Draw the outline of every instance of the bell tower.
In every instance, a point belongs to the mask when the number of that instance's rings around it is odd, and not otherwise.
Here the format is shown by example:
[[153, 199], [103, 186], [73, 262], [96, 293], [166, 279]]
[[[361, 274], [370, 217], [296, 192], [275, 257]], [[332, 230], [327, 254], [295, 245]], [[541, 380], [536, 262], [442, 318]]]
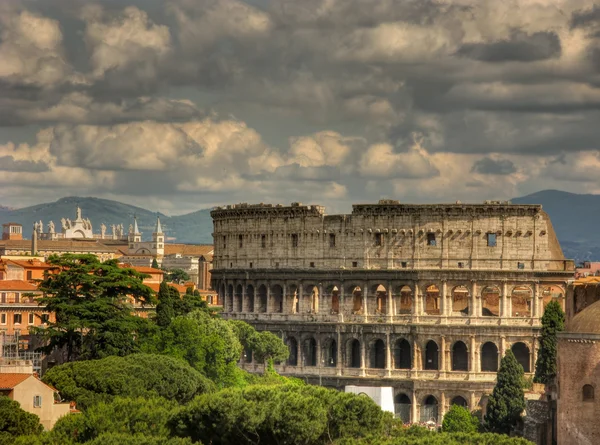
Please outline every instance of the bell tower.
[[160, 218], [157, 214], [157, 220], [155, 230], [152, 235], [153, 250], [156, 256], [160, 256], [164, 255], [164, 234], [162, 230], [161, 221], [160, 223]]

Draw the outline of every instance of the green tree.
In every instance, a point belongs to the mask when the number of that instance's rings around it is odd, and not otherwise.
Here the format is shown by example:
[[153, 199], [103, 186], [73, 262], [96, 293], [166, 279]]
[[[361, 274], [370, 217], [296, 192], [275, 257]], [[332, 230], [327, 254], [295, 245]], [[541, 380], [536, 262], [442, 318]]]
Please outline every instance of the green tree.
[[263, 363], [267, 361], [280, 362], [287, 360], [289, 356], [289, 349], [278, 336], [268, 331], [263, 331], [261, 332], [256, 332], [250, 339], [249, 344], [250, 348], [253, 352], [255, 359]]
[[125, 444], [130, 445], [191, 445], [192, 443], [189, 439], [179, 438], [173, 438], [150, 436], [142, 434], [131, 435], [124, 433], [106, 433], [85, 444], [90, 445], [121, 445]]
[[556, 375], [557, 369], [557, 333], [564, 329], [565, 315], [559, 302], [555, 301], [551, 301], [546, 307], [542, 320], [542, 325], [540, 343], [540, 348], [535, 371], [534, 382], [546, 384]]
[[151, 267], [155, 269], [159, 269], [159, 266], [157, 261], [156, 258], [153, 258], [152, 262]]
[[39, 434], [44, 430], [37, 415], [24, 411], [18, 402], [11, 400], [5, 396], [0, 396], [0, 442], [9, 443], [8, 440], [14, 441], [14, 437], [21, 435]]
[[449, 410], [444, 416], [442, 424], [442, 431], [447, 432], [458, 432], [471, 433], [479, 431], [479, 420], [475, 416], [471, 414], [467, 408], [457, 405], [452, 405]]
[[66, 350], [66, 360], [101, 358], [110, 355], [125, 355], [136, 351], [135, 336], [140, 330], [146, 329], [147, 320], [135, 316], [128, 299], [132, 298], [145, 304], [154, 302], [152, 290], [142, 283], [145, 276], [130, 268], [120, 268], [115, 259], [102, 262], [94, 255], [80, 255], [67, 254], [60, 256], [51, 256], [47, 262], [57, 268], [58, 272], [47, 274], [38, 287], [44, 296], [38, 299], [39, 304], [45, 306], [46, 310], [55, 314], [55, 322], [49, 322], [46, 327], [32, 328], [32, 332], [41, 335], [46, 341], [46, 346], [41, 349], [48, 353], [57, 348]]
[[73, 362], [54, 367], [47, 371], [43, 378], [45, 382], [57, 388], [65, 399], [76, 401], [79, 407], [85, 409], [99, 402], [108, 402], [116, 396], [131, 397], [164, 397], [184, 404], [198, 394], [214, 390], [214, 385], [207, 378], [187, 364], [174, 358], [160, 355], [140, 354], [133, 354], [125, 357], [112, 356], [99, 360]]
[[525, 402], [524, 393], [522, 387], [522, 381], [524, 373], [522, 366], [518, 363], [510, 348], [501, 361], [500, 368], [497, 374], [497, 382], [492, 394], [489, 399], [487, 406], [487, 412], [485, 416], [486, 428], [490, 431], [502, 434], [509, 434], [511, 430], [517, 423], [525, 407]]
[[183, 270], [181, 269], [175, 268], [177, 269], [172, 269], [167, 271], [166, 278], [167, 281], [179, 284], [182, 284], [190, 280], [189, 274]]
[[175, 307], [180, 298], [179, 296], [179, 292], [165, 281], [160, 283], [158, 295], [158, 303], [156, 307], [156, 322], [159, 327], [167, 327], [175, 316]]

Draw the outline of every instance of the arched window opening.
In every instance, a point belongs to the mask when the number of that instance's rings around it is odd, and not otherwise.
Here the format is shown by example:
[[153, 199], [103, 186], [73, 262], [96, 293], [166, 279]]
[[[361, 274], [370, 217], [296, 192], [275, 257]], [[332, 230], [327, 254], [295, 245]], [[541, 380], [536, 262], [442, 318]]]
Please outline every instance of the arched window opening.
[[412, 289], [406, 285], [401, 287], [400, 292], [400, 302], [398, 312], [400, 314], [409, 314], [412, 312], [413, 302], [413, 294]]
[[319, 309], [319, 290], [317, 286], [315, 286], [311, 288], [310, 297], [310, 312], [313, 313], [318, 313]]
[[360, 342], [356, 339], [352, 339], [348, 344], [347, 356], [348, 358], [348, 366], [351, 368], [361, 368], [361, 351]]
[[440, 296], [440, 292], [438, 287], [434, 285], [431, 285], [426, 288], [425, 295], [425, 313], [429, 315], [436, 315], [440, 314], [439, 303]]
[[386, 289], [382, 284], [377, 286], [375, 294], [376, 294], [376, 305], [375, 314], [387, 314], [387, 297], [388, 297]]
[[370, 352], [370, 367], [377, 369], [385, 369], [385, 344], [381, 339], [377, 339], [372, 345]]
[[228, 311], [233, 311], [234, 309], [234, 288], [232, 284], [229, 284], [227, 290], [227, 296], [226, 303]]
[[426, 344], [425, 357], [425, 370], [439, 370], [439, 355], [438, 346], [432, 339]]
[[583, 401], [593, 401], [594, 399], [594, 387], [591, 385], [587, 384], [583, 386], [582, 391], [582, 395]]
[[261, 285], [258, 289], [258, 312], [262, 313], [266, 313], [267, 311], [267, 289], [265, 285]]
[[411, 420], [411, 399], [405, 394], [401, 393], [396, 395], [394, 399], [395, 409], [395, 417], [400, 419], [405, 424], [409, 424]]
[[451, 405], [456, 405], [461, 406], [465, 408], [468, 408], [468, 404], [466, 399], [461, 396], [455, 396], [451, 401]]
[[487, 317], [498, 317], [500, 314], [500, 290], [496, 287], [487, 287], [482, 290], [481, 294], [482, 304], [482, 316]]
[[528, 286], [516, 286], [513, 290], [511, 294], [512, 312], [512, 317], [516, 317], [525, 318], [531, 317], [532, 291]]
[[283, 313], [283, 288], [279, 285], [274, 285], [272, 288], [271, 294], [272, 306], [271, 311], [275, 313]]
[[337, 286], [334, 286], [331, 292], [331, 313], [334, 314], [338, 314], [340, 311], [340, 301], [339, 294], [340, 294], [339, 290]]
[[498, 348], [494, 343], [490, 342], [486, 342], [482, 347], [481, 352], [481, 372], [498, 372]]
[[468, 289], [462, 285], [454, 288], [452, 292], [452, 311], [457, 314], [468, 315], [469, 311], [469, 300], [470, 298]]
[[337, 342], [333, 339], [329, 339], [325, 344], [323, 361], [324, 366], [329, 367], [335, 367], [337, 363]]
[[361, 314], [363, 311], [363, 301], [362, 292], [361, 288], [357, 286], [353, 289], [352, 294], [352, 313], [355, 314]]
[[397, 341], [394, 350], [394, 359], [395, 369], [411, 369], [412, 355], [410, 343], [406, 339], [402, 339]]
[[530, 359], [530, 352], [528, 347], [525, 343], [519, 342], [513, 345], [511, 349], [516, 358], [518, 362], [523, 368], [524, 372], [528, 373], [531, 372]]
[[544, 312], [547, 305], [552, 301], [558, 301], [562, 307], [564, 299], [564, 292], [562, 288], [558, 286], [553, 285], [542, 288], [542, 296], [543, 306]]
[[238, 284], [236, 287], [235, 300], [234, 311], [240, 313], [238, 312], [242, 312], [243, 308], [243, 288], [241, 284]]
[[316, 340], [311, 337], [305, 341], [305, 349], [304, 354], [305, 362], [305, 366], [317, 366], [317, 355]]
[[421, 408], [421, 414], [420, 418], [421, 422], [427, 422], [431, 421], [437, 423], [438, 423], [438, 401], [434, 396], [430, 395], [424, 399], [424, 402]]
[[294, 337], [290, 337], [289, 339], [288, 337], [288, 347], [289, 351], [288, 364], [290, 366], [297, 366], [298, 364], [298, 343], [296, 339]]
[[255, 309], [254, 304], [254, 288], [252, 285], [248, 285], [246, 292], [246, 304], [245, 311], [248, 312], [254, 312]]
[[465, 343], [461, 341], [457, 341], [453, 346], [452, 353], [452, 371], [468, 371], [468, 352]]

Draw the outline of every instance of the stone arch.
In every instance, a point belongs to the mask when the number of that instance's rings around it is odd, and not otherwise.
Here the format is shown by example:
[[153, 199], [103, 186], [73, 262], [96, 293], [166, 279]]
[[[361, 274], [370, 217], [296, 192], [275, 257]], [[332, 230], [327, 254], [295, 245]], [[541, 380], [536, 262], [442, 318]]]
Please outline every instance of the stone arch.
[[303, 356], [304, 358], [304, 366], [317, 366], [317, 348], [316, 341], [313, 337], [309, 337], [304, 340]]
[[351, 301], [352, 307], [351, 314], [360, 314], [364, 313], [363, 302], [363, 291], [361, 287], [353, 285], [350, 289]]
[[243, 311], [243, 286], [239, 283], [236, 287], [235, 298], [234, 311], [239, 313]]
[[288, 345], [289, 355], [288, 360], [287, 362], [289, 366], [298, 366], [298, 342], [295, 337], [288, 337], [287, 343]]
[[543, 286], [541, 291], [543, 307], [544, 311], [547, 305], [552, 301], [557, 301], [563, 306], [565, 292], [563, 288], [559, 286], [555, 285], [551, 285], [547, 286]]
[[452, 348], [452, 371], [469, 371], [469, 362], [468, 351], [467, 347], [465, 343], [461, 341], [456, 341]]
[[255, 306], [254, 302], [255, 298], [255, 293], [254, 286], [251, 284], [247, 285], [246, 294], [245, 305], [246, 303], [245, 311], [248, 312], [254, 312], [255, 310]]
[[452, 290], [452, 312], [459, 314], [469, 315], [469, 307], [470, 293], [467, 287], [463, 285], [457, 285]]
[[376, 369], [385, 369], [386, 363], [386, 355], [385, 342], [381, 339], [375, 339], [371, 344], [369, 350], [369, 367]]
[[426, 345], [424, 353], [425, 353], [425, 359], [424, 370], [439, 370], [439, 348], [436, 342], [432, 340], [429, 340]]
[[347, 367], [352, 368], [361, 368], [361, 346], [359, 340], [355, 338], [351, 338], [353, 339], [348, 340], [346, 346]]
[[524, 372], [528, 373], [531, 372], [531, 368], [530, 351], [529, 347], [523, 342], [517, 342], [512, 345], [511, 349], [514, 355], [518, 362], [523, 368]]
[[412, 365], [412, 352], [410, 344], [406, 339], [398, 339], [395, 344], [394, 351], [394, 369], [411, 369]]
[[451, 401], [450, 405], [456, 405], [461, 406], [465, 408], [468, 408], [468, 404], [467, 400], [463, 397], [459, 395], [457, 396], [455, 396]]
[[387, 314], [387, 300], [389, 296], [387, 288], [382, 284], [377, 284], [372, 287], [371, 291], [375, 294], [375, 309], [374, 313], [377, 314], [383, 314], [383, 315]]
[[305, 294], [308, 298], [309, 305], [308, 308], [308, 312], [313, 313], [319, 313], [319, 290], [318, 286], [314, 285], [308, 285], [305, 290], [306, 290]]
[[327, 295], [330, 295], [330, 310], [331, 314], [336, 314], [340, 313], [340, 288], [335, 285], [330, 285], [327, 290]]
[[488, 286], [481, 290], [482, 312], [482, 316], [487, 317], [496, 317], [500, 315], [500, 289], [496, 286]]
[[498, 348], [495, 343], [491, 342], [487, 342], [482, 345], [481, 350], [481, 372], [498, 372], [498, 363], [499, 359]]
[[531, 317], [531, 305], [532, 301], [533, 293], [532, 289], [528, 286], [523, 285], [519, 285], [514, 287], [511, 293], [512, 315], [510, 316], [515, 317], [526, 318]]
[[395, 413], [395, 417], [400, 418], [404, 424], [409, 424], [411, 420], [412, 403], [409, 397], [404, 393], [399, 393], [394, 397]]
[[595, 390], [593, 386], [589, 384], [587, 384], [582, 386], [582, 401], [587, 402], [589, 402], [594, 401], [595, 395]]
[[337, 351], [338, 347], [337, 342], [334, 338], [327, 338], [323, 344], [324, 345], [323, 350], [323, 363], [325, 367], [335, 367], [337, 364]]
[[411, 314], [412, 312], [414, 299], [414, 295], [413, 291], [411, 287], [407, 285], [402, 285], [399, 290], [399, 296], [400, 304], [396, 307], [398, 307], [398, 314]]
[[420, 418], [421, 422], [427, 422], [432, 421], [438, 424], [438, 402], [436, 398], [432, 395], [428, 395], [423, 399], [423, 403], [421, 407], [421, 414]]
[[271, 287], [271, 312], [276, 313], [283, 313], [283, 289], [281, 285], [276, 284]]
[[258, 287], [258, 311], [256, 312], [262, 313], [266, 313], [267, 311], [267, 289], [266, 285], [263, 284]]
[[440, 315], [440, 291], [438, 285], [432, 284], [425, 288], [424, 297], [424, 312], [429, 315]]

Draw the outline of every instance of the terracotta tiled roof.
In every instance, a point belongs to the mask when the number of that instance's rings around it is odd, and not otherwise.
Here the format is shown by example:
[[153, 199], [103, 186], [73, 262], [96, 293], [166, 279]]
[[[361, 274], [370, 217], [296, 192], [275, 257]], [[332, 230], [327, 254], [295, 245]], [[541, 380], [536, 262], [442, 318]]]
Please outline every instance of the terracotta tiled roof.
[[178, 253], [182, 255], [193, 256], [198, 256], [212, 254], [214, 249], [214, 245], [206, 245], [184, 244], [168, 243], [164, 245], [164, 255], [169, 255]]
[[34, 375], [31, 374], [23, 373], [0, 373], [0, 390], [12, 390], [16, 386]]
[[[186, 285], [181, 285], [173, 283], [168, 283], [170, 287], [171, 286], [175, 288], [179, 291], [180, 294], [185, 294], [187, 289]], [[151, 288], [154, 292], [158, 293], [160, 287], [160, 283], [143, 283], [147, 286]]]
[[25, 268], [32, 269], [51, 269], [55, 267], [44, 262], [37, 260], [3, 260], [8, 263], [12, 263]]
[[21, 280], [0, 280], [0, 291], [36, 291], [37, 287], [33, 284], [27, 281]]
[[[93, 240], [39, 240], [37, 246], [38, 251], [55, 251], [64, 252], [68, 251], [77, 252], [114, 252], [116, 249], [100, 243], [95, 239]], [[0, 249], [15, 250], [13, 249], [31, 251], [31, 240], [0, 240]]]
[[135, 270], [138, 272], [146, 274], [162, 274], [166, 273], [163, 270], [145, 266], [133, 266], [130, 264], [125, 263], [123, 264], [118, 265], [123, 268], [130, 268]]

